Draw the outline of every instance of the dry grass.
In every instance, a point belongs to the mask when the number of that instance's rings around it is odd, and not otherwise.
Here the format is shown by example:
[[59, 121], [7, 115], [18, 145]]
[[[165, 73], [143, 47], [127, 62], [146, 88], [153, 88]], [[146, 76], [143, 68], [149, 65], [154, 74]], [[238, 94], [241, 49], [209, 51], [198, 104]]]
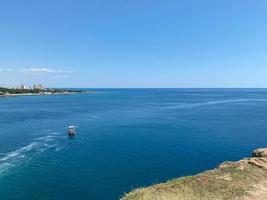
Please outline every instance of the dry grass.
[[[250, 162], [251, 159], [245, 159], [238, 162], [228, 163], [223, 163], [216, 169], [204, 172], [195, 176], [184, 177], [172, 180], [162, 184], [158, 184], [147, 188], [143, 188], [137, 189], [125, 195], [121, 200], [227, 200], [236, 199], [240, 200], [252, 193], [249, 191], [253, 191], [255, 185], [267, 180], [267, 170]], [[267, 158], [265, 161], [267, 162]]]

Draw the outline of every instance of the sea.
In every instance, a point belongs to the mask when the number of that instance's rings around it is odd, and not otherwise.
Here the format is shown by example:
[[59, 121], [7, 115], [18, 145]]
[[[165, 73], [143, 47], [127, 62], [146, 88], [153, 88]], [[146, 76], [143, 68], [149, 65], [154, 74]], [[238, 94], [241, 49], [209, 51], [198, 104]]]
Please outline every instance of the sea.
[[[82, 89], [93, 92], [84, 94], [6, 97], [0, 97], [0, 200], [7, 200], [102, 200], [117, 200], [133, 189], [163, 182], [177, 177], [191, 175], [214, 168], [223, 161], [234, 161], [246, 157], [250, 157], [253, 149], [267, 146], [267, 89]], [[69, 124], [76, 127], [77, 135], [73, 137], [66, 135]]]

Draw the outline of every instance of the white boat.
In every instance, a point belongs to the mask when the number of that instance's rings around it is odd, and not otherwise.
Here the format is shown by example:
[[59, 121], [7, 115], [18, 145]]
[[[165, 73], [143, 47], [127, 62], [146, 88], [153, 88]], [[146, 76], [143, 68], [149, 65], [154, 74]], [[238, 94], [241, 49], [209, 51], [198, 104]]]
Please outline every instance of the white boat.
[[68, 135], [70, 136], [74, 136], [76, 133], [75, 126], [69, 126], [68, 129]]

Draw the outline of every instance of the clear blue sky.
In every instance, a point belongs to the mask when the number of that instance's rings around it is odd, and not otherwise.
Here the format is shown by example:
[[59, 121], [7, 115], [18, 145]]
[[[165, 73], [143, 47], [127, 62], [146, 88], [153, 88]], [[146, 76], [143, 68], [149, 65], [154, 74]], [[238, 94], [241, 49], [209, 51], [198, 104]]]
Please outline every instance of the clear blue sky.
[[130, 0], [47, 0], [43, 1], [29, 0], [0, 0], [0, 85], [7, 86], [13, 86], [23, 83], [27, 84], [40, 83], [52, 87], [194, 87], [267, 87], [267, 0], [261, 0]]

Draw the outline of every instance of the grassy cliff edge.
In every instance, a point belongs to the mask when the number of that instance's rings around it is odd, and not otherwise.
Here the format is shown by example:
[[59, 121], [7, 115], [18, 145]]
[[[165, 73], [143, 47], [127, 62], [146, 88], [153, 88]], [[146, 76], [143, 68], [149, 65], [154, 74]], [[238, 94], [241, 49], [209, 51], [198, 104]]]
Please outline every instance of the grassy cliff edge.
[[267, 148], [262, 148], [260, 149], [254, 150], [251, 158], [246, 158], [236, 162], [225, 162], [221, 164], [215, 169], [211, 170], [192, 176], [183, 177], [169, 181], [165, 183], [159, 184], [145, 188], [139, 188], [125, 195], [121, 200], [262, 200], [267, 199]]

